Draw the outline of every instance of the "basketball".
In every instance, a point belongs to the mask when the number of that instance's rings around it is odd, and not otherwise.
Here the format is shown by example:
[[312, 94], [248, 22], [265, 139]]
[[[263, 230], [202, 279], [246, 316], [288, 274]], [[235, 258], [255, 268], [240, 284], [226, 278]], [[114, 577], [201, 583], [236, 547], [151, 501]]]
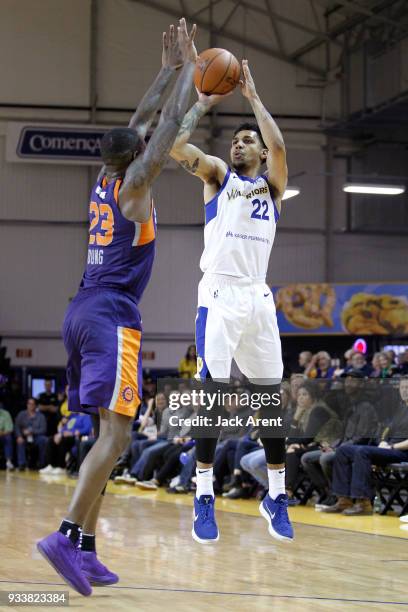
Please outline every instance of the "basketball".
[[227, 50], [219, 48], [211, 48], [202, 52], [198, 57], [194, 77], [195, 85], [199, 91], [205, 94], [226, 94], [233, 90], [238, 84], [240, 76], [240, 64], [233, 54]]

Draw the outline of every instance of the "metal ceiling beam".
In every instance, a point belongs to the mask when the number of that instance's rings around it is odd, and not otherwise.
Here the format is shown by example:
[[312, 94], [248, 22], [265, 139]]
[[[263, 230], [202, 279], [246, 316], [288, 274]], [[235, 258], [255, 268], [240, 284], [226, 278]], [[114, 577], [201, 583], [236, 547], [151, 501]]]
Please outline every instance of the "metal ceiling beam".
[[285, 51], [281, 35], [277, 26], [276, 21], [273, 16], [272, 11], [271, 0], [264, 0], [266, 9], [268, 12], [270, 19], [271, 26], [274, 32], [275, 38], [278, 45], [279, 51], [283, 54], [285, 54]]
[[[347, 19], [338, 24], [328, 32], [329, 38], [334, 39], [370, 19], [370, 17], [366, 15], [355, 15], [349, 19]], [[317, 37], [311, 41], [290, 54], [291, 59], [297, 60], [305, 54], [320, 46], [324, 42], [319, 38]], [[394, 4], [399, 0], [385, 0], [371, 9], [376, 14]], [[317, 0], [318, 3], [327, 7], [327, 4], [321, 0]]]
[[[254, 5], [245, 1], [241, 1], [241, 5], [249, 10], [262, 15], [272, 17], [278, 21], [293, 28], [298, 30], [312, 35], [318, 38], [321, 38], [323, 42], [330, 38], [330, 37], [327, 33], [316, 30], [298, 22], [283, 16], [272, 9], [269, 11], [259, 6]], [[239, 1], [239, 0], [229, 0], [235, 3]], [[342, 45], [336, 41], [332, 41], [340, 46]]]
[[401, 29], [401, 23], [392, 19], [375, 14], [372, 10], [368, 8], [363, 6], [352, 0], [337, 0], [337, 3], [341, 5], [346, 8], [350, 9], [356, 13], [368, 16], [373, 20], [397, 27]]
[[[325, 78], [325, 71], [302, 61], [294, 60], [282, 53], [267, 46], [251, 40], [245, 40], [246, 46], [281, 61], [302, 69], [320, 77]], [[154, 0], [132, 0], [132, 1], [175, 18], [179, 19], [180, 15], [177, 9], [162, 4]], [[233, 32], [223, 30], [222, 35], [223, 37], [237, 43], [242, 44], [242, 36]], [[212, 30], [209, 24], [201, 19], [195, 19], [196, 25], [203, 30], [211, 32]], [[189, 14], [184, 16], [189, 20]], [[221, 34], [218, 30], [217, 33]]]

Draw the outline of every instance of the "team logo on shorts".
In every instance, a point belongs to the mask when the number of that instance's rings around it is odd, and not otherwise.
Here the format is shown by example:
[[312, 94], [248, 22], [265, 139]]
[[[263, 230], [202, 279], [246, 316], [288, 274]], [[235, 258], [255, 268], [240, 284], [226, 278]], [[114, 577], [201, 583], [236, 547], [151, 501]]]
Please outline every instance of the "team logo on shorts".
[[130, 402], [132, 401], [134, 397], [134, 393], [133, 389], [129, 386], [127, 386], [123, 389], [122, 394], [123, 401]]
[[203, 368], [204, 364], [203, 360], [199, 355], [197, 358], [197, 371], [200, 373]]

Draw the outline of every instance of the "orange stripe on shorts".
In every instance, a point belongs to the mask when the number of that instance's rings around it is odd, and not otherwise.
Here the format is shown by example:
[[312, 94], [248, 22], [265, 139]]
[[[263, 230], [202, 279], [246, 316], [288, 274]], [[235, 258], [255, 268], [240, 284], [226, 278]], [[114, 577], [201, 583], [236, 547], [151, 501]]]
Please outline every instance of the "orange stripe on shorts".
[[122, 337], [121, 356], [119, 354], [117, 359], [121, 359], [120, 383], [119, 390], [113, 411], [122, 414], [133, 417], [141, 401], [139, 394], [138, 381], [138, 370], [139, 354], [141, 342], [141, 331], [129, 328], [120, 328]]

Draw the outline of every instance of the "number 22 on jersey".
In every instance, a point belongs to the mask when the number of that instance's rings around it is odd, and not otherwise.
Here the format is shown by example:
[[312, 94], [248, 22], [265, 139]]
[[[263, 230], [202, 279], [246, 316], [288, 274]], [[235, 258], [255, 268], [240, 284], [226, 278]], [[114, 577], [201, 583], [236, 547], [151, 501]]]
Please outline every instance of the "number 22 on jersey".
[[94, 216], [91, 220], [89, 231], [89, 244], [92, 245], [96, 244], [98, 246], [107, 246], [112, 243], [113, 238], [114, 218], [112, 209], [110, 205], [105, 203], [97, 203], [93, 201], [90, 204], [89, 213]]

